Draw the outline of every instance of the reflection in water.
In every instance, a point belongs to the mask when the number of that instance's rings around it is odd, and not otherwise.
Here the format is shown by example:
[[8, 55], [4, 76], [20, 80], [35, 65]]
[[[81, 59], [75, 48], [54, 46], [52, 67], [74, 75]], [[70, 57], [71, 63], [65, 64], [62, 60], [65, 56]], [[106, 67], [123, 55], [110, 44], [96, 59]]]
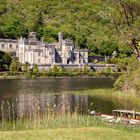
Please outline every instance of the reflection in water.
[[18, 98], [13, 102], [1, 100], [1, 105], [0, 116], [6, 118], [14, 118], [12, 119], [20, 118], [18, 119], [27, 118], [32, 118], [39, 115], [39, 116], [46, 115], [46, 116], [51, 115], [64, 115], [70, 113], [70, 114], [75, 112], [81, 114], [86, 113], [84, 112], [88, 110], [88, 95], [85, 96], [81, 95], [72, 95], [68, 94], [56, 95], [50, 95], [43, 93], [42, 92], [41, 96], [35, 96], [32, 94], [27, 94], [26, 96], [22, 94], [19, 94]]
[[0, 80], [0, 97], [2, 98], [6, 96], [11, 96], [9, 97], [17, 96], [22, 89], [22, 94], [34, 94], [45, 93], [47, 94], [51, 92], [55, 93], [56, 92], [60, 92], [66, 90], [75, 90], [100, 88], [110, 88], [112, 87], [115, 80], [114, 79], [104, 78], [67, 78], [69, 79], [64, 78], [60, 79], [61, 78], [54, 78], [50, 79], [46, 79], [42, 80], [43, 79], [33, 80]]
[[45, 114], [61, 114], [70, 113], [74, 112], [83, 113], [87, 112], [89, 105], [89, 96], [87, 95], [81, 95], [65, 94], [61, 94], [62, 91], [74, 90], [83, 89], [104, 88], [104, 87], [108, 88], [112, 87], [113, 83], [114, 83], [114, 79], [104, 78], [54, 78], [50, 78], [48, 79], [26, 80], [0, 80], [0, 103], [1, 107], [0, 112], [0, 118], [5, 118], [9, 117], [14, 119], [18, 117], [21, 118], [26, 117], [30, 117], [28, 118], [34, 117], [34, 115], [39, 113], [40, 114], [44, 115]]
[[32, 119], [40, 117], [61, 116], [74, 113], [75, 114], [82, 114], [89, 113], [90, 110], [95, 110], [102, 113], [108, 114], [112, 114], [112, 110], [115, 109], [121, 108], [122, 109], [131, 109], [135, 108], [138, 111], [140, 111], [140, 104], [135, 104], [135, 102], [129, 98], [117, 98], [117, 97], [112, 100], [112, 95], [108, 96], [110, 95], [104, 97], [96, 95], [89, 96], [87, 92], [83, 95], [77, 95], [65, 93], [66, 94], [54, 94], [50, 93], [46, 94], [47, 93], [35, 94], [23, 94], [22, 90], [21, 90], [15, 100], [11, 100], [11, 98], [8, 100], [7, 98], [0, 101], [1, 108], [0, 109], [0, 118], [3, 119], [10, 119], [8, 120], [15, 119], [20, 119], [27, 118]]
[[[107, 87], [105, 88], [109, 88], [113, 87], [114, 79], [104, 78], [83, 78], [85, 79], [77, 78], [63, 78], [61, 79], [53, 78], [51, 79], [47, 79], [41, 80], [43, 79], [33, 80], [0, 80], [0, 118], [10, 118], [14, 119], [19, 118], [33, 118], [38, 116], [42, 116], [57, 115], [63, 115], [71, 113], [87, 113], [91, 110], [95, 110], [102, 113], [111, 114], [113, 109], [119, 109], [117, 108], [126, 109], [132, 109], [134, 108], [138, 110], [140, 109], [136, 104], [130, 103], [130, 100], [124, 99], [122, 100], [115, 98], [112, 99], [112, 97], [103, 98], [99, 96], [89, 96], [87, 92], [83, 95], [76, 95], [72, 94], [72, 91], [82, 89], [89, 89], [102, 88]], [[64, 93], [63, 91], [65, 91], [65, 95]]]

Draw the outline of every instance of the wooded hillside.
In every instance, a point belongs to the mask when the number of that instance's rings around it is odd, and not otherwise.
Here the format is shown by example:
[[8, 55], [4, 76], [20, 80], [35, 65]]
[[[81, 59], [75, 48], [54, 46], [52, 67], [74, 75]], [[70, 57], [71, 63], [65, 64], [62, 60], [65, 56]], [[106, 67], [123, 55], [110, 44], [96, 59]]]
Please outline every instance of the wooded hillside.
[[114, 27], [114, 26], [107, 18], [103, 18], [101, 14], [105, 11], [109, 11], [110, 9], [115, 13], [113, 10], [114, 5], [113, 0], [0, 0], [0, 38], [17, 38], [20, 36], [28, 37], [28, 32], [33, 31], [37, 32], [37, 37], [44, 40], [48, 42], [52, 42], [57, 40], [57, 34], [59, 31], [63, 31], [66, 37], [73, 39], [77, 45], [83, 48], [87, 47], [90, 51], [90, 55], [94, 54], [99, 55], [110, 55], [111, 57], [113, 51], [116, 51], [118, 53], [119, 57], [123, 57], [130, 56], [131, 50], [127, 45], [121, 42], [118, 36], [118, 31]]

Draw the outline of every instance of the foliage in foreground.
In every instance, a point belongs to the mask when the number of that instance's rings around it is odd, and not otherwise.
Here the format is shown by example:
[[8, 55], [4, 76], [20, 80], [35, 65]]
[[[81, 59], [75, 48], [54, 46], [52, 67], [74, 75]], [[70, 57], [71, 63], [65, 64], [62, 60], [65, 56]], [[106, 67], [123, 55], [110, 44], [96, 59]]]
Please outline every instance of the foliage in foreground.
[[9, 67], [11, 63], [12, 59], [10, 55], [9, 54], [2, 51], [0, 51], [0, 71], [3, 70], [7, 71], [8, 69], [9, 71]]
[[99, 126], [105, 124], [105, 123], [98, 118], [95, 118], [90, 116], [74, 114], [72, 115], [68, 114], [70, 115], [58, 116], [51, 116], [47, 115], [46, 117], [41, 118], [41, 116], [39, 115], [34, 118], [30, 119], [26, 119], [6, 120], [2, 120], [0, 123], [0, 130], [8, 131], [11, 130], [13, 131], [18, 130], [27, 130], [40, 129], [44, 129], [61, 128], [73, 128], [84, 127]]
[[125, 66], [125, 70], [122, 74], [117, 80], [114, 85], [115, 88], [120, 90], [127, 91], [135, 93], [138, 93], [139, 95], [140, 89], [140, 79], [139, 81], [140, 77], [140, 64], [136, 58], [134, 57], [130, 58], [132, 59], [128, 59], [128, 61], [126, 65]]
[[40, 119], [42, 118], [24, 119], [22, 120], [18, 119], [9, 121], [3, 120], [0, 123], [0, 131], [17, 131], [26, 130], [49, 129], [66, 128], [64, 129], [71, 128], [75, 128], [92, 127], [100, 127], [113, 128], [118, 129], [124, 131], [133, 131], [135, 132], [140, 131], [140, 130], [139, 126], [135, 126], [127, 125], [125, 126], [111, 125], [97, 117], [89, 116], [85, 115], [73, 114], [72, 115], [68, 114], [70, 115], [60, 116], [50, 116], [47, 118]]
[[[124, 130], [138, 130], [136, 126], [127, 125], [123, 127], [109, 124], [97, 117], [94, 117], [89, 115], [91, 110], [95, 110], [96, 108], [96, 112], [107, 113], [106, 108], [109, 111], [108, 114], [110, 113], [111, 114], [113, 109], [120, 107], [123, 108], [127, 108], [131, 109], [135, 108], [138, 112], [139, 110], [139, 104], [140, 106], [139, 99], [136, 95], [132, 96], [131, 94], [127, 94], [117, 91], [112, 90], [114, 89], [97, 89], [93, 90], [85, 90], [61, 92], [61, 94], [74, 94], [87, 95], [87, 93], [90, 97], [89, 101], [88, 106], [85, 110], [81, 106], [74, 108], [73, 112], [70, 108], [70, 105], [67, 104], [66, 106], [62, 104], [61, 106], [61, 103], [57, 105], [51, 104], [51, 102], [47, 101], [47, 106], [46, 104], [45, 108], [41, 108], [41, 101], [39, 100], [34, 100], [34, 103], [32, 103], [28, 106], [29, 110], [24, 112], [19, 113], [17, 109], [16, 111], [16, 106], [13, 102], [11, 103], [8, 101], [2, 101], [0, 105], [1, 106], [0, 111], [0, 119], [1, 117], [0, 126], [0, 130], [6, 131], [10, 130], [14, 131], [15, 130], [32, 130], [39, 129], [70, 128], [91, 127], [95, 127], [99, 126], [104, 127], [109, 127], [109, 126], [117, 128]], [[93, 102], [90, 101], [93, 97], [95, 101]]]
[[18, 139], [27, 140], [33, 139], [38, 140], [52, 140], [56, 139], [67, 140], [65, 139], [72, 140], [99, 140], [97, 139], [104, 140], [119, 140], [117, 139], [126, 140], [139, 140], [140, 135], [139, 131], [137, 132], [131, 130], [129, 131], [121, 130], [116, 128], [102, 127], [84, 127], [82, 128], [75, 128], [57, 129], [51, 129], [28, 131], [20, 131], [0, 132], [0, 140], [20, 140]]

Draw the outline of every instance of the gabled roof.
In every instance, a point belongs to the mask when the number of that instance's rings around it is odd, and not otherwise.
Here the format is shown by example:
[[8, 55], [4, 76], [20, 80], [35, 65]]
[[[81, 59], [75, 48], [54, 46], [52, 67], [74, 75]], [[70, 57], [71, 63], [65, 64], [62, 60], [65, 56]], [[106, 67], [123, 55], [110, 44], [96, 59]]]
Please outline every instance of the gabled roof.
[[18, 40], [12, 39], [0, 39], [0, 42], [13, 43], [18, 43]]

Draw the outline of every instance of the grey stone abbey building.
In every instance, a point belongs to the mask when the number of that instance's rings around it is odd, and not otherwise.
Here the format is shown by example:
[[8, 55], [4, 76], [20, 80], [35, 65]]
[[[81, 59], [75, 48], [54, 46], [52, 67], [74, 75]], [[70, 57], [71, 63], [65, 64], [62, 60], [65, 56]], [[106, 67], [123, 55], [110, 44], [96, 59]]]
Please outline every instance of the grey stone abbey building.
[[3, 51], [11, 53], [13, 57], [15, 57], [23, 64], [27, 62], [32, 65], [34, 64], [41, 65], [53, 65], [57, 64], [68, 65], [73, 64], [71, 65], [77, 64], [75, 65], [81, 64], [88, 63], [88, 50], [86, 49], [81, 49], [77, 48], [72, 40], [63, 38], [63, 35], [60, 31], [58, 34], [58, 42], [56, 42], [50, 43], [50, 44], [43, 41], [39, 41], [36, 37], [36, 33], [34, 32], [30, 32], [29, 36], [27, 39], [23, 38], [22, 37], [17, 40], [9, 39], [0, 39], [0, 50]]

